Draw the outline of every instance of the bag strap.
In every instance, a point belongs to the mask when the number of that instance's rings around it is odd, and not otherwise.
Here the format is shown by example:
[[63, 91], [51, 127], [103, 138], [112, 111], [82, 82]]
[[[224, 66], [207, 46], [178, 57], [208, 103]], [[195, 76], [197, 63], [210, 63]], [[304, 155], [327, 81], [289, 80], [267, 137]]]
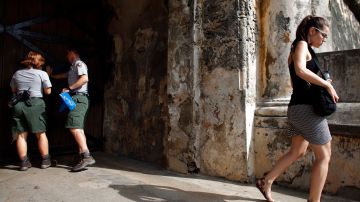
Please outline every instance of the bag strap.
[[[309, 44], [308, 49], [311, 55], [313, 60], [314, 60], [315, 64], [318, 68], [323, 78], [324, 80], [325, 78], [325, 76], [323, 71], [322, 70], [317, 57], [314, 51]], [[325, 69], [325, 71], [328, 71], [328, 69]]]

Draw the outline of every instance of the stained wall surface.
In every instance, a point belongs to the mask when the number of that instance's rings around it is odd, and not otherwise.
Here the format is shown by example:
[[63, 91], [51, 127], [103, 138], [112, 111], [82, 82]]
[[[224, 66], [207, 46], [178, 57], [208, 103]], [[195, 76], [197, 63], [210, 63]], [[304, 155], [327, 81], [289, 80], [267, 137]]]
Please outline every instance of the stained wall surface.
[[113, 11], [113, 17], [108, 27], [109, 33], [112, 37], [111, 42], [113, 45], [113, 54], [111, 59], [113, 64], [112, 77], [108, 83], [105, 92], [105, 106], [104, 125], [105, 143], [104, 147], [106, 151], [160, 164], [165, 165], [165, 160], [163, 152], [164, 148], [163, 138], [167, 132], [168, 121], [167, 98], [167, 28], [168, 14], [166, 2], [160, 0], [144, 1], [139, 0], [133, 1], [113, 1], [109, 0], [108, 3]]
[[[161, 162], [169, 169], [184, 173], [200, 173], [240, 181], [252, 181], [254, 177], [262, 175], [288, 147], [290, 142], [286, 135], [286, 107], [291, 91], [287, 65], [287, 59], [291, 42], [294, 38], [296, 27], [302, 18], [309, 14], [323, 15], [331, 21], [332, 32], [326, 43], [318, 52], [336, 51], [360, 47], [360, 42], [358, 34], [359, 24], [351, 12], [341, 0], [319, 0], [315, 1], [305, 0], [292, 1], [282, 0], [245, 1], [229, 0], [178, 0], [162, 1], [152, 0], [127, 2], [108, 1], [114, 8], [114, 18], [109, 28], [113, 35], [114, 47], [114, 77], [109, 84], [106, 94], [104, 129], [106, 136], [106, 150], [148, 161]], [[342, 63], [334, 59], [334, 53], [320, 58], [323, 62], [327, 56], [339, 68], [333, 72], [340, 86], [353, 86], [347, 91], [338, 91], [345, 100], [339, 110], [352, 117], [356, 117], [355, 113], [348, 110], [349, 102], [358, 102], [356, 85], [345, 83], [359, 74], [355, 66], [350, 69], [344, 69], [346, 62]], [[345, 147], [350, 148], [356, 153], [358, 146], [358, 140], [351, 136], [344, 136], [344, 122], [337, 122], [343, 118], [333, 117], [331, 129], [335, 131], [334, 144], [339, 146], [334, 157], [336, 162], [331, 169], [335, 170], [342, 165], [341, 159], [346, 157]], [[293, 186], [300, 186], [305, 189], [312, 159], [310, 153], [303, 161], [298, 163], [279, 180]], [[359, 183], [354, 181], [351, 175], [337, 177], [333, 175], [331, 183], [325, 188], [329, 191], [336, 192], [347, 185], [358, 187]], [[348, 63], [357, 64], [353, 59], [357, 53], [351, 51], [342, 53]], [[340, 74], [350, 74], [355, 76], [344, 80]], [[356, 126], [345, 127], [351, 131], [357, 131]], [[354, 163], [348, 169], [358, 169]], [[354, 158], [358, 158], [358, 151]]]
[[[170, 129], [166, 141], [166, 155], [168, 162], [168, 168], [181, 172], [199, 172], [210, 175], [225, 177], [229, 179], [246, 181], [253, 171], [252, 165], [252, 154], [250, 145], [252, 141], [252, 116], [255, 104], [255, 85], [248, 86], [251, 81], [255, 81], [256, 67], [256, 24], [254, 2], [210, 0], [208, 1], [194, 1], [192, 5], [185, 1], [169, 1], [169, 39], [168, 62], [168, 82]], [[250, 119], [246, 118], [249, 113]]]

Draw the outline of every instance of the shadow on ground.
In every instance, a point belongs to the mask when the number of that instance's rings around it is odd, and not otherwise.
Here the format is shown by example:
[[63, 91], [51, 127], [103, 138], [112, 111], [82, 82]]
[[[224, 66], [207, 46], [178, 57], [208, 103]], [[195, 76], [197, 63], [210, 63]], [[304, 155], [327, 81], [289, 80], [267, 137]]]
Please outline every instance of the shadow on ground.
[[[40, 175], [51, 175], [55, 174], [67, 179], [74, 183], [79, 182], [82, 186], [87, 185], [91, 188], [99, 186], [104, 188], [104, 194], [107, 187], [114, 193], [133, 201], [175, 201], [179, 202], [192, 201], [218, 201], [222, 202], [229, 201], [261, 201], [262, 196], [254, 186], [254, 184], [245, 184], [234, 181], [229, 181], [223, 178], [204, 176], [200, 174], [183, 174], [170, 171], [156, 165], [140, 161], [107, 154], [100, 152], [94, 152], [93, 154], [97, 162], [92, 168], [80, 174], [66, 174], [61, 170], [68, 171], [77, 161], [76, 154], [64, 156], [55, 156], [52, 158], [58, 162], [56, 168], [43, 171], [36, 169], [31, 172], [25, 172], [23, 177], [30, 176], [25, 174], [36, 173]], [[284, 199], [283, 201], [306, 201], [308, 194], [307, 192], [276, 186], [273, 186], [274, 197]], [[1, 163], [0, 170], [18, 170], [17, 162]], [[324, 195], [324, 202], [344, 202], [350, 200]], [[32, 162], [35, 167], [39, 168], [40, 160], [35, 158]], [[218, 189], [225, 189], [221, 193]], [[10, 176], [13, 172], [7, 172]], [[100, 195], [97, 191], [96, 195]], [[193, 188], [188, 186], [194, 186]]]
[[202, 192], [187, 191], [176, 188], [163, 186], [145, 185], [110, 185], [110, 187], [118, 191], [120, 195], [134, 201], [168, 201], [180, 202], [195, 201], [201, 202], [202, 201], [206, 202], [211, 201], [223, 202], [231, 200], [241, 200], [248, 201], [261, 202], [265, 200], [254, 199], [245, 197], [224, 195], [210, 193]]

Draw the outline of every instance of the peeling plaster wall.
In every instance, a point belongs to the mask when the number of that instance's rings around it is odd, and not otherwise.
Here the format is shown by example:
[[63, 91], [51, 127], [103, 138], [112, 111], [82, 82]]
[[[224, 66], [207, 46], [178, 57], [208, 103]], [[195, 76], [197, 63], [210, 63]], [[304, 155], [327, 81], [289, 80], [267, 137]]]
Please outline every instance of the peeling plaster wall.
[[344, 1], [348, 6], [352, 12], [353, 12], [355, 16], [358, 20], [359, 22], [360, 20], [360, 1], [358, 0], [344, 0]]
[[327, 52], [318, 54], [318, 58], [320, 63], [320, 65], [328, 67], [333, 80], [334, 85], [342, 103], [360, 103], [360, 79], [359, 81], [360, 75], [359, 67], [360, 61], [360, 49], [354, 49], [354, 50]]
[[144, 1], [140, 0], [124, 1], [108, 0], [108, 4], [113, 8], [114, 16], [109, 26], [109, 32], [113, 38], [113, 56], [112, 60], [114, 65], [112, 74], [113, 78], [108, 84], [105, 91], [105, 114], [104, 123], [105, 145], [104, 147], [106, 151], [147, 161], [155, 162], [162, 165], [165, 165], [163, 139], [167, 131], [168, 124], [167, 101], [167, 70], [166, 66], [167, 58], [167, 28], [168, 14], [166, 1], [158, 0]]
[[[252, 154], [248, 147], [251, 142], [252, 125], [249, 126], [251, 130], [247, 130], [248, 125], [247, 118], [251, 119], [252, 112], [251, 108], [255, 101], [253, 96], [255, 88], [251, 85], [247, 85], [254, 76], [255, 72], [250, 72], [256, 68], [256, 59], [252, 53], [255, 54], [256, 32], [254, 7], [253, 2], [225, 1], [209, 1], [203, 1], [202, 20], [202, 29], [203, 33], [201, 65], [201, 110], [200, 119], [201, 123], [200, 142], [200, 153], [201, 171], [210, 175], [223, 176], [229, 179], [242, 180], [247, 179], [251, 172], [249, 167], [252, 163], [248, 156]], [[250, 108], [249, 112], [246, 111]]]
[[204, 1], [169, 1], [169, 8], [170, 12], [169, 21], [168, 82], [170, 129], [166, 143], [166, 151], [169, 168], [180, 172], [199, 172], [210, 175], [225, 177], [229, 179], [247, 181], [253, 175], [252, 126], [255, 106], [256, 84], [251, 82], [256, 80], [256, 21], [254, 2], [213, 0]]
[[188, 173], [188, 170], [192, 172], [197, 170], [196, 155], [196, 135], [194, 130], [196, 122], [195, 110], [196, 104], [194, 97], [193, 87], [194, 67], [194, 56], [195, 58], [193, 43], [193, 8], [191, 2], [183, 1], [169, 1], [169, 18], [168, 51], [168, 87], [167, 91], [168, 95], [169, 120], [169, 133], [166, 137], [165, 146], [167, 165], [169, 169], [184, 173]]
[[360, 49], [360, 24], [353, 13], [351, 12], [349, 8], [344, 2], [344, 0], [331, 0], [330, 3], [331, 17], [331, 33], [333, 41], [333, 50], [325, 50], [328, 51], [335, 51], [355, 49]]
[[[105, 109], [104, 132], [106, 138], [105, 147], [107, 151], [158, 163], [164, 163], [169, 169], [184, 173], [200, 173], [242, 181], [251, 181], [255, 174], [260, 177], [289, 145], [288, 139], [284, 137], [286, 123], [285, 110], [279, 116], [276, 111], [285, 107], [275, 107], [274, 111], [267, 114], [257, 114], [254, 128], [254, 119], [256, 103], [262, 104], [266, 101], [276, 101], [277, 105], [286, 104], [291, 89], [287, 67], [287, 57], [296, 26], [306, 14], [315, 13], [329, 18], [334, 26], [333, 33], [324, 47], [320, 51], [333, 50], [337, 48], [350, 48], [357, 44], [358, 36], [352, 35], [345, 39], [339, 34], [341, 26], [345, 26], [346, 32], [354, 31], [358, 28], [349, 10], [338, 0], [300, 0], [296, 1], [276, 0], [252, 0], [248, 1], [228, 0], [179, 0], [123, 1], [107, 0], [114, 9], [114, 18], [108, 29], [114, 40], [114, 54], [112, 59], [114, 63], [113, 76], [105, 93]], [[279, 181], [304, 188], [312, 158], [309, 154], [303, 161], [298, 163]], [[358, 186], [357, 182], [350, 181], [344, 174], [345, 186], [339, 186], [337, 177], [326, 189], [333, 192], [347, 186]], [[340, 145], [345, 141], [351, 142], [345, 145], [357, 152], [357, 140], [349, 139], [343, 140], [340, 135], [334, 138], [334, 142]], [[341, 159], [348, 155], [343, 152], [338, 154], [335, 168], [341, 165]], [[333, 11], [340, 20], [334, 20]], [[357, 169], [351, 164], [349, 169]], [[351, 99], [350, 93], [344, 94]]]

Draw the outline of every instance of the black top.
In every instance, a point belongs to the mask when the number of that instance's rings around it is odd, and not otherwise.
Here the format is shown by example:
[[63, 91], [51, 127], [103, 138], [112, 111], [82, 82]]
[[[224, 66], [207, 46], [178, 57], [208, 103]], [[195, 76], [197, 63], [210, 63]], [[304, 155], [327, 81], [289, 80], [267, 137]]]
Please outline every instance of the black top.
[[[290, 73], [293, 89], [293, 93], [292, 93], [290, 101], [289, 106], [293, 105], [304, 104], [311, 104], [310, 89], [310, 83], [297, 76], [295, 70], [294, 63], [292, 60], [292, 62], [289, 66]], [[312, 57], [312, 59], [306, 63], [306, 68], [310, 70], [316, 74], [318, 74], [319, 70], [315, 62], [314, 57]], [[311, 47], [309, 46], [308, 45], [309, 52], [313, 51]]]

